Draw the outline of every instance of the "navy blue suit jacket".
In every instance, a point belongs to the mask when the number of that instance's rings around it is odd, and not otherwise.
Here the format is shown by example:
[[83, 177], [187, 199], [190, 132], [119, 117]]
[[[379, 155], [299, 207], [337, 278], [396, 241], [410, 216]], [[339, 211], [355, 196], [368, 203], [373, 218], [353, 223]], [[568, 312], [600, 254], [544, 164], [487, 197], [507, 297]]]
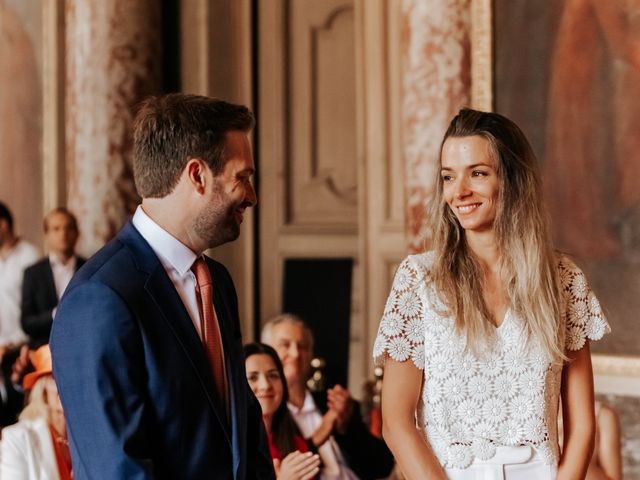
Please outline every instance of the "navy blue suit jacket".
[[273, 479], [274, 475], [259, 404], [247, 385], [242, 351], [235, 289], [227, 270], [220, 264], [209, 259], [208, 264], [214, 280], [214, 302], [221, 329], [230, 394], [231, 417], [229, 426], [216, 401], [214, 382], [202, 343], [174, 286], [154, 252], [130, 222], [121, 232], [78, 271], [61, 300], [51, 334], [53, 369], [68, 424], [74, 479]]
[[[44, 344], [48, 343], [52, 324], [52, 311], [57, 306], [59, 301], [49, 257], [45, 257], [25, 270], [22, 290], [21, 305], [21, 323], [23, 331], [29, 336], [30, 340], [29, 344], [30, 348], [35, 349]], [[76, 255], [76, 272], [87, 260]]]

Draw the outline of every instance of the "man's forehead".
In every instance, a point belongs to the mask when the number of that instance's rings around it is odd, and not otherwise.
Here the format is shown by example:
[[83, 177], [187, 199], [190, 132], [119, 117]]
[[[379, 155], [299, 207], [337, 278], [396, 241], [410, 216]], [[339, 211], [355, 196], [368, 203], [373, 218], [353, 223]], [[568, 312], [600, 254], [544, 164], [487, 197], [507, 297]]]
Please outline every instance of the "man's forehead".
[[280, 324], [273, 327], [273, 335], [276, 340], [294, 340], [298, 341], [303, 340], [309, 340], [308, 335], [304, 327], [300, 324], [289, 322], [284, 322]]
[[46, 223], [48, 227], [57, 226], [62, 226], [66, 225], [73, 224], [73, 219], [69, 214], [62, 212], [55, 212], [49, 214], [45, 217]]

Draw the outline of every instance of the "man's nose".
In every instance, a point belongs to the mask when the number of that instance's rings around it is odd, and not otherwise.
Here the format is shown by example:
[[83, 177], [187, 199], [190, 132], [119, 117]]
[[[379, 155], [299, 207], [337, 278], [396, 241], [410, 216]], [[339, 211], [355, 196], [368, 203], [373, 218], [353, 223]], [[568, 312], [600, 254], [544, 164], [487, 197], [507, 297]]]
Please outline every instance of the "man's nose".
[[247, 203], [250, 203], [250, 206], [255, 206], [257, 203], [257, 196], [253, 183], [249, 183], [247, 190], [245, 199]]

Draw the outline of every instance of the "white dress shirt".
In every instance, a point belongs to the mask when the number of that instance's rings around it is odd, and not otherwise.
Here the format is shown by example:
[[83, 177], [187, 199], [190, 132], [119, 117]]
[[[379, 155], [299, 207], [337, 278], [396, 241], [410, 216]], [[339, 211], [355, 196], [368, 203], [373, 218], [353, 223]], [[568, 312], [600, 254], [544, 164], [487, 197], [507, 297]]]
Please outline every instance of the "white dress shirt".
[[22, 287], [25, 269], [36, 262], [39, 257], [38, 250], [31, 244], [23, 240], [18, 240], [8, 256], [4, 258], [0, 257], [0, 346], [22, 343], [27, 338], [20, 325]]
[[73, 256], [64, 264], [58, 256], [50, 253], [49, 256], [49, 260], [53, 276], [57, 296], [59, 300], [70, 282], [76, 270], [77, 258]]
[[[359, 478], [347, 465], [338, 445], [332, 435], [328, 440], [317, 449], [323, 463], [323, 467], [320, 473], [320, 480], [351, 480]], [[310, 438], [322, 422], [322, 414], [316, 405], [310, 392], [306, 390], [304, 402], [302, 408], [298, 409], [295, 405], [288, 403], [289, 410], [304, 438]]]
[[176, 289], [200, 337], [202, 338], [198, 300], [196, 294], [196, 281], [195, 274], [190, 270], [197, 257], [195, 253], [152, 220], [144, 211], [141, 206], [138, 206], [131, 222], [141, 235], [148, 243], [160, 261]]
[[60, 478], [52, 439], [48, 424], [44, 418], [40, 418], [33, 420], [21, 420], [17, 423], [4, 428], [2, 432], [2, 440], [0, 444], [0, 478], [5, 479], [55, 480]]

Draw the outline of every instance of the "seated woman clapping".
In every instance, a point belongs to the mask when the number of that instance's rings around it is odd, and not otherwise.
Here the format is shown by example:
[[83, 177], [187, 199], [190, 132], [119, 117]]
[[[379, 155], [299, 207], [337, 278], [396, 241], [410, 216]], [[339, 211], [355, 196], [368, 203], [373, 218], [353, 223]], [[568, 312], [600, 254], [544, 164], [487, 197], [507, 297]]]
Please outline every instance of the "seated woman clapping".
[[[286, 384], [283, 380], [284, 376], [282, 365], [275, 350], [267, 345], [259, 343], [252, 343], [245, 345], [244, 350], [247, 379], [262, 408], [264, 422], [268, 437], [269, 445], [277, 476], [279, 480], [307, 480], [316, 477], [320, 470], [320, 461], [319, 456], [311, 451], [315, 449], [314, 445], [323, 443], [326, 438], [315, 438], [308, 441], [304, 439], [292, 418], [287, 406], [288, 392]], [[333, 426], [330, 416], [322, 430], [315, 435], [322, 435], [322, 431], [329, 437]]]

